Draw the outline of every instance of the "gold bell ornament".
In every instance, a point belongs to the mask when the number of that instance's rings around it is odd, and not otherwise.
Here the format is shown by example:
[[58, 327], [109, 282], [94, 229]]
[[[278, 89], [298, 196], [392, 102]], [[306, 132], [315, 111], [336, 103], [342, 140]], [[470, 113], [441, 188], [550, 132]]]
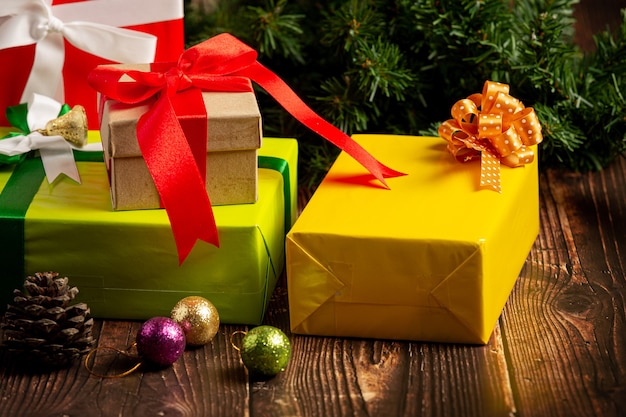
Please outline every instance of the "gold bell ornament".
[[46, 123], [46, 128], [35, 130], [45, 136], [62, 136], [65, 140], [77, 146], [82, 147], [87, 144], [88, 129], [86, 113], [84, 107], [80, 105], [76, 105], [68, 112]]

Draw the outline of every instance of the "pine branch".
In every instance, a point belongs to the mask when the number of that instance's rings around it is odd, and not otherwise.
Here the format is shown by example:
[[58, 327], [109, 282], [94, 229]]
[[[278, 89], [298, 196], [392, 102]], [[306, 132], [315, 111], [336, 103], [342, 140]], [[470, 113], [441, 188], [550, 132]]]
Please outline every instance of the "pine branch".
[[273, 0], [268, 0], [266, 7], [252, 6], [248, 6], [247, 10], [249, 10], [254, 17], [254, 23], [252, 27], [253, 36], [258, 46], [259, 44], [259, 51], [271, 58], [275, 52], [280, 51], [283, 57], [291, 57], [299, 63], [304, 64], [304, 59], [301, 52], [301, 45], [298, 36], [302, 34], [302, 30], [299, 24], [300, 20], [304, 18], [304, 14], [288, 14], [286, 8], [287, 4], [287, 0], [278, 0], [278, 4]]
[[349, 0], [338, 7], [330, 6], [328, 10], [323, 13], [322, 32], [321, 44], [325, 45], [333, 49], [335, 54], [343, 54], [361, 50], [367, 49], [369, 40], [375, 39], [378, 35], [385, 27], [384, 15], [379, 12], [374, 6], [372, 1], [354, 0]]
[[[599, 169], [626, 151], [626, 14], [622, 13], [623, 24], [614, 36], [605, 31], [595, 36], [596, 52], [585, 55], [574, 43], [573, 7], [579, 0], [331, 0], [323, 2], [315, 0], [221, 0], [215, 12], [204, 16], [192, 13], [186, 15], [187, 42], [195, 42], [226, 30], [260, 51], [259, 59], [276, 72], [318, 113], [347, 133], [384, 132], [402, 134], [435, 134], [438, 123], [449, 118], [451, 106], [459, 99], [480, 91], [485, 80], [503, 81], [511, 85], [512, 94], [537, 110], [545, 136], [541, 148], [542, 166], [556, 166], [576, 170]], [[264, 131], [274, 136], [297, 137], [304, 151], [300, 170], [310, 178], [321, 178], [337, 153], [336, 149], [303, 127], [262, 92], [257, 91], [264, 120]]]
[[572, 31], [574, 20], [572, 16], [573, 6], [579, 0], [553, 0], [549, 1], [529, 0], [517, 1], [515, 14], [519, 23], [514, 29], [517, 33], [516, 49], [510, 57], [510, 70], [512, 74], [511, 80], [516, 86], [516, 90], [521, 91], [523, 95], [538, 102], [558, 101], [576, 92], [578, 83], [579, 63], [582, 56], [580, 50], [574, 45]]
[[324, 35], [320, 43], [334, 51], [330, 68], [340, 68], [342, 73], [322, 82], [321, 89], [328, 95], [315, 97], [318, 102], [324, 102], [328, 104], [323, 113], [331, 119], [339, 123], [340, 128], [349, 133], [366, 130], [377, 124], [381, 113], [380, 109], [386, 107], [390, 100], [400, 102], [405, 100], [405, 91], [412, 83], [414, 78], [412, 72], [405, 63], [402, 51], [385, 30], [389, 17], [388, 2], [361, 0], [351, 0], [325, 13], [322, 25]]
[[320, 109], [321, 116], [332, 121], [339, 129], [345, 132], [354, 131], [362, 131], [366, 130], [372, 111], [376, 116], [379, 112], [376, 108], [372, 108], [376, 104], [372, 102], [362, 103], [355, 86], [350, 83], [350, 78], [332, 78], [322, 83], [321, 90], [327, 94], [323, 96], [314, 97], [317, 102], [326, 103]]

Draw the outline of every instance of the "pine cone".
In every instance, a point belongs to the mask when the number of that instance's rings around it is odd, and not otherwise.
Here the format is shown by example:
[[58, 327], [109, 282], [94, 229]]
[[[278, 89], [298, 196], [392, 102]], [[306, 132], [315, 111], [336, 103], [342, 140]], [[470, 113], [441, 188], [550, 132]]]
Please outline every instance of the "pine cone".
[[1, 326], [3, 330], [3, 348], [24, 356], [26, 360], [50, 367], [61, 367], [66, 366], [93, 347], [94, 341], [92, 336], [93, 320], [90, 316], [90, 310], [85, 302], [69, 305], [79, 291], [76, 287], [68, 287], [68, 277], [60, 278], [56, 272], [36, 273], [26, 278], [23, 291], [15, 290], [14, 304], [9, 304]]

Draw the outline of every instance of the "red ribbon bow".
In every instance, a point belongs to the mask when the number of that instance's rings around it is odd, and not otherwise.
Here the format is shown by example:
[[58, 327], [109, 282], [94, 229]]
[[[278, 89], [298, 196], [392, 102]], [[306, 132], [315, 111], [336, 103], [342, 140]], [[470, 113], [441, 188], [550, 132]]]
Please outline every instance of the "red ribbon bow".
[[[205, 156], [200, 160], [200, 152], [196, 150], [196, 161], [180, 122], [181, 114], [191, 109], [204, 114], [204, 143], [206, 144], [206, 115], [202, 99], [202, 91], [214, 91], [231, 92], [252, 91], [250, 79], [263, 88], [297, 120], [353, 157], [388, 188], [384, 178], [405, 175], [382, 164], [351, 138], [313, 112], [278, 76], [258, 62], [256, 51], [229, 34], [224, 33], [209, 39], [183, 52], [177, 63], [153, 64], [151, 73], [111, 66], [98, 67], [89, 75], [89, 83], [106, 97], [128, 104], [136, 104], [149, 99], [156, 100], [149, 110], [140, 118], [137, 125], [137, 138], [142, 153], [168, 215], [177, 245], [180, 264], [184, 261], [198, 239], [220, 246], [210, 201], [204, 186], [204, 177], [201, 172]], [[124, 75], [129, 77], [135, 82], [119, 82]]]
[[509, 95], [509, 85], [486, 80], [481, 94], [475, 94], [456, 102], [451, 111], [453, 119], [448, 120], [441, 124], [438, 131], [439, 135], [448, 142], [448, 150], [458, 161], [463, 162], [474, 160], [480, 156], [481, 164], [481, 186], [501, 193], [500, 174], [500, 163], [512, 167], [518, 167], [533, 162], [534, 153], [530, 146], [542, 142], [541, 126], [533, 108], [527, 108], [517, 99]]

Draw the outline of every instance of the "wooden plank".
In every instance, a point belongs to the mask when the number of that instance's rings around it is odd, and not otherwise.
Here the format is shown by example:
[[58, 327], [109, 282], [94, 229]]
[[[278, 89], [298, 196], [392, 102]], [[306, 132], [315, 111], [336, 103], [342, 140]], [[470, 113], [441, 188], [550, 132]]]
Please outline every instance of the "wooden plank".
[[[39, 369], [31, 364], [26, 364], [5, 353], [2, 358], [2, 370], [0, 390], [1, 391], [0, 416], [26, 416], [61, 415], [66, 410], [71, 409], [89, 414], [90, 408], [94, 406], [97, 399], [94, 393], [95, 385], [83, 367], [81, 362], [74, 363], [71, 367], [51, 372], [44, 369]], [[101, 334], [101, 339], [114, 336], [110, 332], [103, 333], [99, 331], [100, 326], [97, 322], [95, 335]], [[120, 329], [120, 331], [128, 333], [128, 329]]]
[[498, 326], [488, 345], [478, 346], [305, 336], [294, 335], [289, 333], [287, 291], [283, 280], [276, 290], [265, 323], [280, 328], [288, 334], [292, 343], [292, 358], [286, 371], [271, 379], [251, 380], [251, 416], [351, 416], [370, 415], [409, 416], [419, 415], [510, 416], [516, 411], [509, 383], [507, 369]]
[[626, 224], [626, 163], [621, 158], [604, 171], [587, 175], [549, 171], [541, 177], [541, 214], [542, 230], [503, 316], [504, 344], [511, 367], [512, 384], [519, 416], [549, 415], [554, 416], [619, 416], [626, 407], [626, 327], [624, 290], [625, 286]]
[[220, 416], [224, 415], [224, 410], [228, 410], [228, 415], [239, 416], [248, 416], [248, 387], [245, 370], [240, 366], [238, 354], [230, 345], [229, 336], [236, 326], [224, 325], [220, 330], [212, 342], [202, 347], [187, 350], [179, 360], [166, 370], [144, 373], [142, 383], [138, 392], [138, 399], [130, 415], [185, 415]]
[[604, 0], [600, 3], [593, 0], [580, 0], [580, 3], [574, 4], [574, 16], [576, 20], [574, 27], [575, 31], [574, 41], [580, 46], [583, 51], [589, 52], [595, 50], [595, 44], [593, 40], [593, 35], [608, 29], [615, 33], [621, 24], [622, 20], [619, 10], [626, 7], [626, 0]]
[[[229, 334], [242, 326], [225, 326], [221, 327], [213, 342], [203, 347], [187, 350], [174, 365], [161, 369], [143, 367], [138, 371], [122, 378], [103, 379], [90, 375], [80, 361], [67, 369], [50, 372], [24, 372], [21, 365], [3, 357], [2, 363], [11, 365], [3, 367], [0, 376], [0, 416], [16, 416], [73, 415], [94, 416], [183, 415], [222, 416], [226, 409], [231, 416], [247, 416], [249, 392], [246, 373], [240, 363], [239, 356], [229, 343]], [[141, 323], [132, 321], [104, 321], [99, 332], [98, 347], [106, 346], [124, 349], [132, 343]], [[115, 357], [104, 351], [96, 361], [98, 373], [116, 374], [128, 368], [136, 361], [114, 361]], [[107, 363], [117, 364], [107, 368]]]

